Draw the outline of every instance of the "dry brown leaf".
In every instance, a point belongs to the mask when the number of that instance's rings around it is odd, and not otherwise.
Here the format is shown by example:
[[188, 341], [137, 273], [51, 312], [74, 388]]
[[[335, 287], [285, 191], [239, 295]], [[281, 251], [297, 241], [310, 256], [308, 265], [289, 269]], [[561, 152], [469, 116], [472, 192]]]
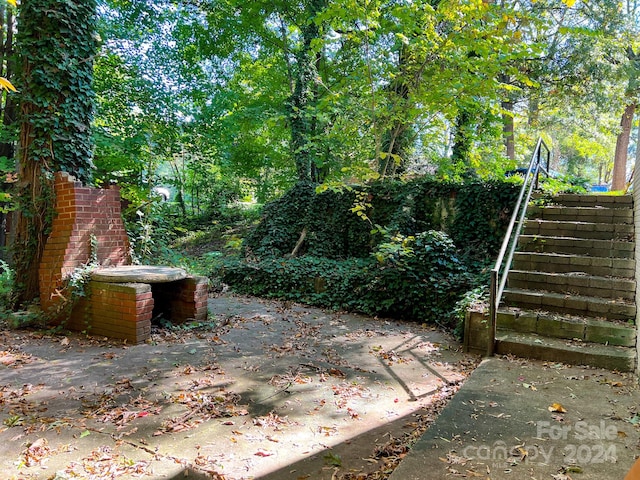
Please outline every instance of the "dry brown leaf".
[[39, 438], [34, 442], [30, 445], [24, 453], [24, 462], [26, 466], [33, 466], [38, 464], [44, 459], [51, 453], [51, 449], [46, 438]]

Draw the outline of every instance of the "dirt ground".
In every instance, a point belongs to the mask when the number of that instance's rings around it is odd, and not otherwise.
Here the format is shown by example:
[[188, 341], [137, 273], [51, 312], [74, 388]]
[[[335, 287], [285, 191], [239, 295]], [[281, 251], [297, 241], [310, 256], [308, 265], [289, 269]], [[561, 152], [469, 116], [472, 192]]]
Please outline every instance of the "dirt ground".
[[478, 358], [464, 355], [452, 337], [433, 328], [409, 323], [371, 318], [249, 298], [222, 296], [209, 300], [212, 324], [155, 329], [151, 341], [138, 346], [77, 334], [3, 329], [0, 333], [0, 470], [6, 479], [125, 478], [168, 478], [265, 479], [350, 479], [383, 478], [406, 452], [406, 443], [430, 423], [476, 365]]

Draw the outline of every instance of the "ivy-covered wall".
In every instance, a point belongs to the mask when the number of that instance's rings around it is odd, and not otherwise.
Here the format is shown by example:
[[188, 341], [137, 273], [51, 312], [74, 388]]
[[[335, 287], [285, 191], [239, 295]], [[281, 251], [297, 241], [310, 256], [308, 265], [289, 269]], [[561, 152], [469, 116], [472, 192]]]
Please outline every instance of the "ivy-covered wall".
[[263, 219], [245, 242], [244, 257], [223, 259], [220, 270], [213, 274], [237, 291], [248, 294], [286, 299], [322, 306], [433, 323], [453, 329], [459, 321], [457, 304], [467, 292], [486, 282], [488, 266], [497, 253], [518, 195], [518, 185], [506, 182], [454, 184], [437, 182], [430, 179], [418, 179], [407, 182], [386, 182], [369, 186], [316, 193], [315, 184], [300, 183], [280, 199], [265, 206]]
[[[245, 246], [249, 252], [259, 256], [285, 256], [292, 253], [304, 229], [305, 237], [299, 253], [312, 256], [339, 259], [354, 257], [360, 258], [367, 257], [379, 243], [385, 240], [379, 229], [385, 230], [390, 234], [413, 235], [431, 230], [444, 231], [449, 235], [461, 253], [477, 257], [493, 257], [497, 253], [518, 195], [519, 186], [508, 182], [446, 183], [423, 178], [405, 182], [385, 182], [362, 187], [317, 193], [313, 184], [300, 183], [279, 199], [265, 206], [263, 219], [246, 241]], [[362, 212], [360, 216], [354, 213], [354, 209]]]

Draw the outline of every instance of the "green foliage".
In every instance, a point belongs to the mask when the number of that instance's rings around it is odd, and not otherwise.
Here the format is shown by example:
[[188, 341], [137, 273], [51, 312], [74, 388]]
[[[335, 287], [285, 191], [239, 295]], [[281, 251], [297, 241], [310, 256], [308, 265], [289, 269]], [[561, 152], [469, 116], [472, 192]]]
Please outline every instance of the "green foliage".
[[[318, 193], [313, 185], [300, 183], [280, 199], [265, 206], [263, 220], [245, 241], [245, 259], [218, 257], [211, 262], [210, 276], [218, 277], [241, 293], [282, 298], [333, 308], [344, 308], [374, 315], [387, 315], [455, 327], [454, 307], [464, 292], [486, 280], [486, 267], [499, 247], [520, 187], [512, 182], [500, 182], [456, 184], [439, 182], [423, 178], [408, 182], [388, 181], [365, 187], [329, 188]], [[291, 253], [299, 242], [304, 246], [295, 252], [304, 256], [292, 258]]]
[[459, 260], [457, 250], [452, 240], [443, 232], [430, 230], [410, 237], [396, 236], [381, 244], [373, 254], [378, 261], [378, 268], [370, 270], [365, 298], [376, 305], [374, 309], [385, 315], [447, 325], [449, 314], [459, 295], [469, 287], [471, 279], [464, 264]]
[[425, 177], [406, 182], [396, 181], [379, 182], [366, 187], [351, 187], [347, 189], [327, 189], [318, 193], [312, 184], [299, 183], [281, 198], [265, 206], [262, 221], [245, 241], [246, 253], [259, 256], [284, 256], [291, 254], [304, 229], [306, 234], [300, 254], [337, 259], [352, 257], [367, 257], [381, 240], [380, 231], [407, 236], [434, 229], [447, 232], [457, 245], [462, 245], [465, 256], [481, 260], [495, 254], [501, 242], [518, 194], [518, 185], [511, 182], [481, 182], [465, 183], [441, 182]]
[[179, 255], [171, 249], [171, 245], [177, 236], [176, 227], [177, 223], [175, 218], [170, 212], [170, 206], [156, 199], [151, 199], [136, 208], [129, 210], [125, 216], [125, 224], [130, 242], [132, 255], [134, 263], [155, 264], [175, 264]]
[[460, 294], [468, 288], [471, 278], [458, 258], [453, 242], [444, 232], [429, 231], [410, 237], [394, 237], [383, 243], [369, 257], [340, 260], [310, 256], [286, 259], [270, 256], [256, 262], [248, 262], [235, 258], [220, 259], [210, 276], [218, 276], [240, 293], [291, 300], [326, 307], [356, 311], [372, 315], [382, 315], [440, 324], [449, 326], [450, 311]]
[[500, 247], [521, 186], [512, 182], [490, 181], [488, 182], [475, 182], [466, 184], [457, 190], [456, 197], [456, 214], [451, 223], [450, 233], [456, 244], [462, 246], [466, 256], [478, 260], [491, 258], [495, 256]]
[[11, 310], [12, 305], [13, 305], [15, 289], [15, 271], [5, 262], [0, 259], [0, 315], [4, 315]]
[[549, 177], [541, 178], [540, 187], [543, 192], [548, 195], [551, 196], [562, 193], [570, 193], [583, 194], [587, 192], [590, 184], [589, 180], [585, 178], [568, 175], [562, 175], [557, 177]]
[[31, 161], [47, 163], [51, 171], [63, 170], [70, 173], [83, 182], [90, 178], [91, 161], [93, 150], [90, 128], [93, 112], [93, 60], [97, 47], [95, 32], [96, 21], [95, 14], [96, 0], [27, 0], [22, 2], [19, 11], [17, 48], [20, 52], [21, 78], [16, 84], [20, 92], [24, 123], [23, 132], [29, 136], [30, 143], [22, 148], [28, 148], [27, 158]]

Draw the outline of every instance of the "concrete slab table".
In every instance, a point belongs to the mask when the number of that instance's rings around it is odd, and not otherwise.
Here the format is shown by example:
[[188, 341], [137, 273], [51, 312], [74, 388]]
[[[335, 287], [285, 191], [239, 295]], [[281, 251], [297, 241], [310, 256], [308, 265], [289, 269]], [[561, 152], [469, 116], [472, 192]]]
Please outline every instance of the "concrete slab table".
[[188, 276], [185, 270], [173, 267], [163, 266], [130, 265], [110, 268], [103, 268], [95, 270], [91, 276], [93, 281], [97, 281], [111, 283], [164, 283], [176, 281], [184, 279]]
[[207, 320], [208, 281], [206, 277], [191, 276], [184, 269], [166, 266], [128, 265], [108, 268], [101, 268], [92, 272], [89, 293], [83, 313], [84, 319], [89, 319], [90, 329], [93, 334], [125, 339], [134, 343], [145, 342], [150, 336], [152, 319], [163, 318], [177, 324], [190, 320], [203, 321]]

